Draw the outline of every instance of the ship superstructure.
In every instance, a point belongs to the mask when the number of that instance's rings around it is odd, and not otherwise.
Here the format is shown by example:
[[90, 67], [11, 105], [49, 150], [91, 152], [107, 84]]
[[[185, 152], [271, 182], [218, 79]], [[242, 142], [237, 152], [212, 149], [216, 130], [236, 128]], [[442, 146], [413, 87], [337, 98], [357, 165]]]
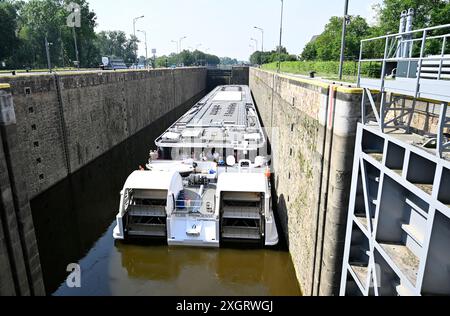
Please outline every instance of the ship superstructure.
[[278, 235], [272, 205], [269, 164], [270, 160], [266, 152], [266, 139], [257, 114], [248, 86], [219, 86], [199, 102], [155, 141], [159, 151], [150, 152], [150, 158], [145, 170], [135, 171], [128, 179], [121, 194], [121, 202], [114, 235], [114, 239], [127, 239], [135, 237], [165, 238], [169, 246], [187, 246], [218, 247], [224, 242], [244, 242], [272, 246], [278, 244]]

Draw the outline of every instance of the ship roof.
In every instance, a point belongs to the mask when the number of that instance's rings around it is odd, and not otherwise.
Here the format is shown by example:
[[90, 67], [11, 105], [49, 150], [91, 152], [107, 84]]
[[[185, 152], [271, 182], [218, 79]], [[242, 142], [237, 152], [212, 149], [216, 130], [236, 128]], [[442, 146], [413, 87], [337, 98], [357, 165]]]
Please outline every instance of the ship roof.
[[166, 148], [225, 148], [255, 150], [264, 146], [266, 141], [251, 94], [249, 87], [244, 85], [231, 85], [227, 86], [219, 86], [195, 105], [162, 135], [156, 141], [156, 146]]

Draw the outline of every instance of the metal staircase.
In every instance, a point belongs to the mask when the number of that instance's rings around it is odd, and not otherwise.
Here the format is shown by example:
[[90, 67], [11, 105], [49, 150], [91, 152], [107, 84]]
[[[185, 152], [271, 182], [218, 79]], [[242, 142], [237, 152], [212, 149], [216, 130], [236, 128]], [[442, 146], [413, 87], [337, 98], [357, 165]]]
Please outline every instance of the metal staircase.
[[[382, 36], [361, 41], [361, 47], [358, 74], [358, 86], [364, 89], [362, 104], [362, 124], [374, 122], [379, 126], [382, 132], [394, 129], [403, 129], [408, 134], [412, 132], [412, 125], [418, 102], [425, 100], [442, 105], [436, 137], [436, 154], [440, 157], [450, 150], [448, 133], [444, 132], [450, 128], [449, 121], [450, 114], [447, 110], [450, 99], [450, 57], [449, 53], [450, 25], [444, 25], [413, 31], [411, 26], [402, 24], [399, 34]], [[381, 64], [381, 78], [366, 78], [361, 74], [364, 63], [376, 63]], [[365, 47], [375, 47], [374, 46], [384, 44], [384, 53], [382, 58], [365, 58]], [[430, 46], [435, 46], [440, 44], [440, 55], [432, 54], [427, 54]], [[413, 23], [409, 16], [415, 12], [405, 12], [401, 23]]]
[[[447, 247], [450, 241], [450, 156], [446, 154], [450, 151], [450, 114], [447, 109], [450, 98], [450, 55], [446, 55], [449, 51], [450, 25], [446, 25], [412, 31], [412, 10], [403, 13], [399, 33], [362, 41], [359, 65], [358, 85], [363, 91], [361, 106], [362, 122], [358, 127], [356, 139], [354, 165], [350, 199], [341, 284], [341, 296], [411, 296], [450, 295], [450, 252]], [[423, 143], [423, 137], [414, 133], [417, 127], [414, 121], [421, 101], [432, 104], [439, 110], [426, 114], [436, 116], [437, 123], [426, 131], [432, 137]], [[380, 63], [382, 69], [380, 78], [363, 78], [361, 70], [363, 63]], [[364, 46], [375, 47], [375, 41], [383, 41], [384, 54], [382, 58], [364, 58]], [[426, 49], [435, 46], [441, 44], [441, 55], [429, 54]]]

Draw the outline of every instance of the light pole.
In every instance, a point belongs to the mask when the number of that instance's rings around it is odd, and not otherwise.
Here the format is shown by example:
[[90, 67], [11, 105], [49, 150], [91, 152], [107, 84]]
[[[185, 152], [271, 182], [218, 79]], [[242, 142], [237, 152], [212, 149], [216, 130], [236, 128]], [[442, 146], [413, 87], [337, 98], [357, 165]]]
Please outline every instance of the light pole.
[[187, 36], [185, 36], [179, 39], [179, 48], [180, 54], [182, 51], [182, 46], [181, 45], [183, 40], [187, 38]]
[[281, 49], [282, 41], [283, 23], [284, 3], [284, 0], [281, 0], [281, 15], [280, 30], [280, 34], [278, 52], [278, 73], [280, 72], [281, 68]]
[[[136, 22], [140, 19], [144, 18], [144, 15], [137, 17], [133, 19], [133, 34], [136, 39]], [[139, 44], [136, 43], [135, 53], [136, 57], [136, 63], [138, 59], [137, 45]]]
[[258, 40], [257, 40], [253, 38], [250, 39], [250, 40], [255, 42], [256, 48], [257, 51], [258, 49]]
[[145, 65], [147, 68], [148, 53], [147, 38], [147, 32], [142, 30], [138, 30], [138, 32], [143, 33], [145, 38], [145, 52], [146, 56]]
[[181, 66], [182, 61], [181, 57], [182, 49], [182, 45], [181, 45], [183, 40], [187, 38], [187, 36], [183, 36], [183, 37], [179, 39], [178, 44], [179, 42], [179, 51], [178, 62]]
[[210, 51], [210, 48], [206, 48], [205, 51], [205, 65], [208, 66], [208, 58], [207, 60], [209, 49]]
[[45, 45], [47, 60], [48, 68], [50, 73], [52, 73], [52, 69], [50, 53], [50, 46], [53, 44], [48, 42], [47, 36], [45, 36]]
[[347, 25], [349, 22], [348, 10], [349, 0], [345, 0], [344, 16], [343, 21], [342, 35], [341, 46], [341, 51], [339, 69], [339, 80], [342, 80], [343, 75], [343, 71], [345, 50], [345, 45], [346, 33]]
[[80, 66], [79, 53], [78, 49], [77, 40], [75, 28], [75, 24], [72, 29], [73, 31], [74, 44], [75, 48], [76, 56], [77, 62], [76, 60], [76, 65], [79, 70]]
[[180, 53], [179, 52], [179, 47], [178, 49], [179, 42], [174, 40], [171, 40], [171, 42], [176, 44], [176, 54]]
[[256, 29], [260, 31], [261, 31], [262, 35], [262, 42], [261, 49], [263, 53], [264, 51], [264, 29], [260, 28], [261, 27], [254, 26], [254, 29]]
[[[195, 61], [197, 66], [199, 66], [198, 59], [199, 54], [197, 54], [199, 53], [195, 54]], [[202, 44], [200, 43], [196, 45], [196, 49], [195, 49], [197, 52], [200, 46], [201, 48]]]

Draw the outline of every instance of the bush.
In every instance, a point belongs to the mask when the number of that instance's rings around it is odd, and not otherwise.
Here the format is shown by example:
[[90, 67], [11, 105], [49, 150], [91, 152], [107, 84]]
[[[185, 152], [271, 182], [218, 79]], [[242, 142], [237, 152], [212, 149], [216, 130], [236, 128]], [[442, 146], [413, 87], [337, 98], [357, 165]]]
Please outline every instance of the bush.
[[[322, 76], [337, 76], [339, 71], [339, 62], [335, 61], [296, 61], [292, 62], [281, 62], [281, 68], [282, 72], [301, 74], [306, 75], [313, 71]], [[363, 63], [361, 71], [362, 75], [369, 77], [379, 77], [381, 74], [381, 63]], [[358, 62], [348, 61], [344, 63], [343, 74], [345, 76], [357, 76], [358, 70]], [[274, 63], [266, 64], [262, 66], [263, 69], [272, 70], [276, 70], [278, 65], [275, 61]]]

